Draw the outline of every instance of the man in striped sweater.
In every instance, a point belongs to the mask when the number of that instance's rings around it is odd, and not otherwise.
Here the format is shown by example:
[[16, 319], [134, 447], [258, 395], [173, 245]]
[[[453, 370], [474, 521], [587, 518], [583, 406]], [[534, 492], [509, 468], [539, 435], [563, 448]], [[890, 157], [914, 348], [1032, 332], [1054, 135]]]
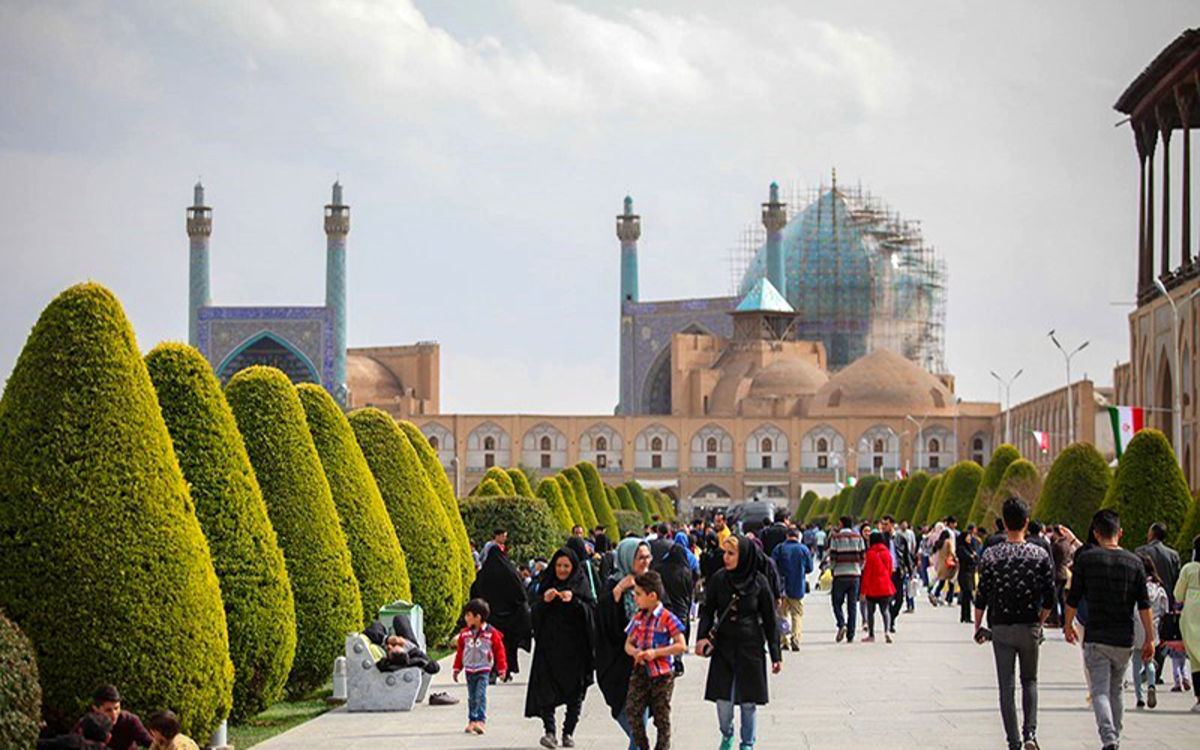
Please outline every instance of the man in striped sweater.
[[[865, 545], [862, 537], [854, 528], [853, 518], [847, 516], [840, 518], [840, 529], [828, 538], [828, 561], [832, 575], [831, 600], [838, 628], [836, 639], [840, 643], [844, 638], [848, 644], [854, 641], [862, 567], [865, 557]], [[846, 611], [843, 615], [843, 602]]]

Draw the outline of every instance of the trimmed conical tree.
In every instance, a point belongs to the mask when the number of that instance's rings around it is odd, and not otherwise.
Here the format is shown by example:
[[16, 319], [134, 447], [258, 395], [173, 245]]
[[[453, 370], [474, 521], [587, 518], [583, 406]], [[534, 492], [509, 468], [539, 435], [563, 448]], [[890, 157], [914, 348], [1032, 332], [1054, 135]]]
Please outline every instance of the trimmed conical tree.
[[295, 388], [285, 374], [273, 367], [252, 366], [234, 375], [226, 386], [226, 397], [233, 412], [265, 500], [269, 516], [283, 550], [295, 602], [297, 637], [296, 653], [286, 690], [293, 695], [302, 695], [326, 682], [332, 661], [343, 652], [346, 633], [362, 629], [362, 604], [348, 546], [317, 451], [308, 429], [304, 409]]
[[877, 507], [881, 504], [881, 499], [891, 486], [891, 483], [884, 481], [879, 481], [874, 484], [863, 510], [863, 517], [866, 519], [875, 519]]
[[1131, 550], [1144, 543], [1148, 529], [1154, 522], [1162, 522], [1170, 529], [1181, 529], [1192, 500], [1188, 487], [1169, 443], [1161, 431], [1150, 429], [1144, 429], [1135, 434], [1122, 454], [1113, 480], [1102, 504], [1103, 508], [1113, 509], [1120, 515], [1123, 529], [1122, 545]]
[[957, 463], [948, 470], [936, 494], [936, 504], [931, 516], [938, 519], [952, 516], [961, 523], [969, 512], [984, 473], [982, 468], [974, 462], [968, 460]]
[[672, 522], [676, 520], [676, 513], [673, 500], [667, 494], [656, 488], [653, 492], [658, 501], [660, 508], [664, 514], [665, 519]]
[[815, 491], [811, 490], [807, 490], [802, 496], [797, 506], [793, 519], [798, 523], [803, 523], [813, 505], [819, 498]]
[[1055, 460], [1047, 475], [1033, 515], [1036, 520], [1045, 523], [1066, 525], [1081, 539], [1086, 532], [1092, 517], [1102, 504], [1111, 480], [1111, 473], [1103, 457], [1090, 443], [1078, 442], [1066, 447]]
[[884, 505], [881, 512], [877, 512], [878, 517], [885, 515], [891, 515], [896, 520], [900, 520], [896, 512], [899, 510], [900, 502], [911, 481], [911, 477], [906, 477], [897, 482], [893, 482], [886, 496], [883, 500]]
[[614, 490], [618, 498], [620, 509], [625, 510], [638, 511], [634, 503], [629, 489], [625, 484], [615, 486]]
[[463, 586], [462, 601], [468, 601], [470, 588], [474, 580], [476, 572], [469, 539], [454, 490], [435, 450], [427, 438], [414, 423], [399, 419], [397, 423], [417, 453], [428, 479], [441, 503], [456, 540]]
[[490, 477], [483, 480], [478, 486], [473, 494], [474, 497], [503, 497], [512, 496], [504, 492], [495, 479]]
[[889, 504], [900, 488], [905, 479], [898, 479], [898, 480], [887, 482], [881, 482], [882, 490], [872, 506], [869, 498], [870, 510], [874, 519], [880, 519], [885, 514], [889, 513]]
[[621, 509], [619, 498], [616, 495], [614, 488], [608, 485], [604, 485], [605, 494], [610, 508], [615, 518], [616, 516], [616, 512]]
[[576, 499], [585, 518], [585, 527], [592, 530], [599, 522], [585, 483], [582, 475], [576, 467], [566, 467], [562, 473], [570, 483]]
[[856, 519], [864, 519], [864, 510], [868, 500], [875, 486], [882, 481], [878, 475], [869, 475], [859, 479], [855, 485], [851, 497], [850, 514]]
[[284, 558], [234, 416], [206, 359], [195, 348], [177, 343], [163, 343], [146, 355], [146, 365], [183, 474], [189, 486], [195, 513], [208, 542], [212, 560], [221, 588], [234, 673], [231, 719], [237, 720], [255, 715], [280, 699], [295, 656], [296, 624], [293, 596]]
[[378, 488], [346, 417], [328, 392], [318, 384], [300, 384], [297, 391], [305, 411], [307, 424], [326, 476], [351, 556], [351, 562], [360, 590], [364, 623], [370, 623], [377, 619], [380, 607], [398, 600], [412, 600], [412, 590], [405, 557]]
[[983, 519], [987, 508], [993, 504], [995, 494], [1009, 465], [1013, 462], [1021, 458], [1019, 451], [1012, 445], [1005, 443], [995, 449], [984, 471], [984, 475], [971, 508], [968, 518], [969, 523], [979, 524]]
[[943, 481], [943, 475], [938, 475], [929, 479], [921, 493], [916, 507], [913, 513], [911, 522], [913, 526], [918, 526], [930, 524], [934, 521], [933, 512], [934, 499]]
[[38, 672], [32, 644], [17, 626], [0, 613], [0, 748], [31, 748], [36, 746], [42, 719], [41, 689], [38, 680]]
[[189, 735], [206, 737], [230, 711], [233, 675], [224, 610], [209, 548], [197, 519], [134, 334], [116, 297], [102, 286], [88, 282], [66, 289], [46, 307], [33, 329], [8, 380], [0, 410], [0, 607], [34, 644], [43, 694], [43, 712], [51, 731], [66, 731], [87, 706], [96, 684], [119, 683], [133, 711], [171, 706]]
[[559, 485], [564, 501], [572, 518], [573, 524], [586, 527], [586, 519], [575, 497], [574, 490], [569, 480], [563, 474], [559, 474], [553, 478]]
[[457, 620], [462, 602], [461, 577], [458, 562], [445, 552], [454, 549], [450, 523], [411, 443], [392, 417], [377, 408], [363, 408], [350, 413], [349, 420], [382, 494], [408, 562], [414, 600], [424, 608], [427, 642], [438, 645], [449, 635]]
[[588, 461], [578, 462], [575, 467], [580, 473], [583, 480], [593, 507], [596, 513], [599, 524], [605, 526], [606, 534], [611, 542], [615, 545], [620, 538], [616, 519], [612, 511], [604, 485], [595, 466]]
[[533, 497], [533, 491], [528, 478], [520, 468], [509, 468], [506, 473], [508, 474], [513, 484], [516, 495], [523, 497]]
[[894, 501], [894, 508], [890, 511], [896, 519], [909, 521], [912, 525], [919, 504], [926, 487], [930, 481], [930, 476], [923, 470], [919, 470], [902, 482], [902, 488], [898, 489]]
[[1035, 465], [1026, 459], [1021, 458], [1010, 463], [1000, 483], [984, 511], [984, 515], [980, 523], [987, 529], [994, 528], [996, 520], [1000, 518], [1003, 503], [1010, 496], [1016, 496], [1024, 500], [1030, 508], [1034, 507], [1040, 494], [1042, 482], [1040, 474]]
[[1175, 549], [1181, 551], [1186, 558], [1187, 551], [1193, 547], [1195, 538], [1200, 535], [1200, 498], [1193, 498], [1190, 504], [1190, 508], [1184, 519], [1181, 529], [1175, 541]]
[[652, 517], [651, 510], [647, 500], [645, 491], [640, 484], [635, 480], [629, 480], [625, 484], [631, 496], [635, 509], [642, 515], [644, 524], [651, 524]]
[[846, 485], [839, 493], [832, 507], [832, 511], [839, 520], [845, 516], [853, 516], [852, 511], [852, 503], [854, 486]]
[[562, 496], [560, 485], [552, 478], [543, 478], [539, 482], [535, 493], [536, 497], [543, 499], [546, 503], [559, 526], [564, 533], [570, 534], [574, 523], [569, 511]]
[[499, 467], [492, 466], [488, 469], [484, 476], [484, 480], [491, 479], [495, 481], [503, 496], [508, 497], [517, 496], [517, 492], [512, 480], [507, 471]]
[[663, 507], [661, 494], [653, 488], [645, 492], [652, 517], [658, 521], [666, 521], [667, 517], [666, 512]]

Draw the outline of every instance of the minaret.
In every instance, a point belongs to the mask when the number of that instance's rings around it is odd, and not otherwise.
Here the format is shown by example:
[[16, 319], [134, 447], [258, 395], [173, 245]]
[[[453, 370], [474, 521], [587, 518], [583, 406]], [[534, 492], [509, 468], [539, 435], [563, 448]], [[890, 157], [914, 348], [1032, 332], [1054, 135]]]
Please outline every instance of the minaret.
[[204, 186], [198, 181], [194, 187], [193, 205], [187, 208], [187, 218], [186, 225], [189, 238], [189, 306], [188, 339], [190, 346], [198, 347], [199, 337], [198, 312], [200, 308], [211, 304], [209, 245], [212, 226], [212, 209], [204, 204]]
[[633, 334], [633, 317], [625, 306], [639, 301], [637, 254], [637, 242], [640, 236], [640, 216], [633, 213], [632, 197], [625, 196], [622, 213], [616, 217], [616, 232], [621, 244], [621, 277], [619, 379], [619, 402], [616, 413], [621, 414], [631, 413], [636, 409], [634, 389], [635, 349], [635, 338]]
[[787, 221], [785, 205], [779, 201], [779, 189], [777, 183], [772, 182], [769, 191], [769, 202], [762, 204], [762, 221], [767, 231], [766, 250], [766, 277], [779, 293], [786, 298], [785, 276], [782, 247], [782, 231]]
[[333, 397], [345, 407], [348, 403], [348, 387], [346, 381], [346, 348], [347, 344], [346, 303], [346, 243], [350, 225], [350, 207], [344, 204], [341, 183], [336, 180], [332, 187], [332, 202], [326, 205], [324, 211], [324, 225], [327, 238], [326, 281], [326, 307], [331, 310], [333, 318], [333, 344], [334, 354], [333, 377]]

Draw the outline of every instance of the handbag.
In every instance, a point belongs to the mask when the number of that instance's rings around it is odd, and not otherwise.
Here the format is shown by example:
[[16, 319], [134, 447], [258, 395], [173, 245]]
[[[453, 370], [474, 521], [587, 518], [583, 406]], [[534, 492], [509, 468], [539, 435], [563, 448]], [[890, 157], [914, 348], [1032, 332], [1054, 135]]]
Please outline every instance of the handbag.
[[739, 600], [739, 595], [735, 592], [731, 597], [729, 604], [714, 622], [706, 635], [706, 639], [709, 643], [709, 647], [707, 651], [703, 656], [709, 656], [715, 650], [717, 641], [717, 633], [721, 626], [735, 609]]

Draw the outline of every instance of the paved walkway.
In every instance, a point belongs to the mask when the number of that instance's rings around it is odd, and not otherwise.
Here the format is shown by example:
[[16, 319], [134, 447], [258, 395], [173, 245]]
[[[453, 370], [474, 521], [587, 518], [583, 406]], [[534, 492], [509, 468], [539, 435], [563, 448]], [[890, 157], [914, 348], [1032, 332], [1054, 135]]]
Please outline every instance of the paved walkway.
[[[921, 601], [915, 614], [901, 615], [896, 643], [836, 644], [828, 594], [820, 591], [807, 597], [803, 645], [798, 653], [786, 652], [783, 673], [771, 679], [771, 704], [759, 709], [758, 749], [780, 748], [825, 750], [931, 748], [973, 749], [1006, 747], [998, 711], [991, 649], [969, 640], [969, 626], [958, 623], [958, 608], [933, 608]], [[262, 750], [377, 750], [384, 748], [492, 749], [537, 748], [541, 721], [522, 718], [526, 677], [489, 689], [489, 732], [481, 737], [464, 735], [466, 688], [449, 680], [448, 663], [433, 684], [463, 701], [452, 707], [419, 706], [412, 713], [362, 714], [333, 711], [262, 744]], [[1039, 731], [1044, 750], [1095, 750], [1099, 745], [1092, 714], [1086, 703], [1079, 650], [1064, 643], [1060, 632], [1051, 630], [1041, 655]], [[1161, 691], [1156, 711], [1127, 711], [1123, 749], [1200, 749], [1200, 715], [1189, 713], [1192, 696]], [[689, 655], [686, 676], [676, 684], [673, 712], [674, 747], [684, 750], [716, 748], [719, 741], [714, 708], [702, 700], [705, 663]], [[578, 748], [624, 750], [626, 745], [597, 689], [590, 689], [576, 736]], [[522, 651], [522, 665], [528, 664], [530, 656]], [[1127, 706], [1134, 705], [1130, 688]]]

